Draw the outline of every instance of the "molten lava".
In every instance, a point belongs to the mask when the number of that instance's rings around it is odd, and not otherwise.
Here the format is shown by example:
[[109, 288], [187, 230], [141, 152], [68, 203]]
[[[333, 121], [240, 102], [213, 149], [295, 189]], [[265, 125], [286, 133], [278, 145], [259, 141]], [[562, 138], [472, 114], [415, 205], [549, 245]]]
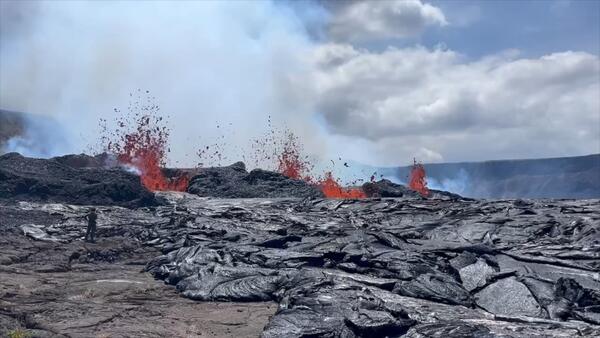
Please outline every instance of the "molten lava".
[[[112, 133], [110, 139], [115, 140], [107, 142], [105, 149], [107, 152], [115, 154], [119, 163], [126, 166], [134, 167], [139, 174], [142, 184], [148, 189], [152, 191], [184, 191], [187, 189], [189, 178], [184, 174], [171, 179], [166, 177], [161, 169], [165, 164], [169, 132], [165, 126], [162, 126], [162, 118], [151, 114], [135, 114], [134, 119], [128, 119], [122, 118], [118, 120], [118, 127], [116, 131]], [[137, 126], [134, 132], [127, 132], [123, 129], [130, 125]], [[158, 107], [153, 106], [146, 110], [152, 111]]]
[[336, 181], [331, 172], [327, 172], [324, 179], [320, 180], [317, 184], [327, 198], [347, 199], [366, 198], [366, 194], [359, 188], [344, 188]]
[[312, 178], [307, 173], [310, 171], [311, 165], [307, 159], [303, 159], [300, 153], [300, 149], [297, 137], [289, 131], [286, 136], [286, 140], [283, 145], [283, 149], [277, 157], [278, 163], [277, 171], [288, 177], [294, 179], [300, 179], [311, 182]]
[[421, 195], [426, 197], [429, 196], [429, 191], [427, 187], [426, 174], [424, 167], [421, 163], [417, 163], [415, 158], [410, 175], [409, 183], [409, 187], [413, 190], [419, 192]]
[[345, 188], [340, 185], [331, 172], [326, 172], [324, 179], [316, 180], [308, 174], [311, 170], [312, 166], [308, 159], [301, 157], [300, 144], [296, 136], [288, 130], [286, 140], [283, 144], [283, 149], [277, 157], [278, 161], [278, 171], [287, 177], [294, 179], [300, 179], [314, 185], [318, 186], [323, 193], [328, 198], [367, 198], [366, 194], [359, 188]]

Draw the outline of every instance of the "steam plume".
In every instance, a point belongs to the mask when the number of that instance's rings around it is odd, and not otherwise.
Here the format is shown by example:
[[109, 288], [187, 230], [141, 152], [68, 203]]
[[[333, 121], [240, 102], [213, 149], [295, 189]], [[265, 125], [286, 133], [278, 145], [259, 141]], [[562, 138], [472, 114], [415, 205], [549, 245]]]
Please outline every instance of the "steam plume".
[[219, 136], [223, 131], [214, 126], [230, 124], [227, 142], [234, 145], [223, 150], [232, 158], [237, 157], [238, 145], [263, 132], [270, 115], [274, 123], [285, 123], [306, 137], [308, 108], [304, 101], [311, 91], [301, 92], [305, 63], [299, 56], [305, 55], [310, 43], [302, 25], [290, 9], [271, 2], [143, 2], [43, 2], [27, 3], [2, 1], [2, 24], [0, 101], [3, 109], [50, 115], [65, 127], [61, 130], [48, 130], [67, 140], [59, 149], [51, 149], [36, 155], [52, 155], [58, 152], [80, 152], [97, 138], [99, 118], [112, 119], [117, 114], [113, 108], [125, 110], [131, 100], [136, 98], [138, 88], [156, 96], [155, 101], [170, 118], [173, 148], [170, 157], [180, 166], [195, 165], [193, 155], [202, 142]]

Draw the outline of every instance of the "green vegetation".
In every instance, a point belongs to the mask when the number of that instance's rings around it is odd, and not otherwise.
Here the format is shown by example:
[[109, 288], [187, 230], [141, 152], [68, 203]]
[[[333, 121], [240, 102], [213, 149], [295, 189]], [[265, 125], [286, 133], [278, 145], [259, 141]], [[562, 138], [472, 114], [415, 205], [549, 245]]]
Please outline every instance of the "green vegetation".
[[20, 328], [18, 328], [8, 332], [8, 338], [30, 338], [31, 336], [28, 332]]

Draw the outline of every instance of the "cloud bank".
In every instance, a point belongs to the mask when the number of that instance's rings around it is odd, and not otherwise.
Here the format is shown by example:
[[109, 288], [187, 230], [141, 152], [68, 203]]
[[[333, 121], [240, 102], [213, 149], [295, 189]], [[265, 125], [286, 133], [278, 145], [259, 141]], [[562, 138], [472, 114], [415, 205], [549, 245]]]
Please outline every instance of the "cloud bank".
[[443, 12], [439, 8], [417, 0], [406, 0], [402, 1], [362, 1], [340, 2], [334, 5], [335, 13], [328, 27], [330, 35], [336, 40], [357, 41], [362, 41], [404, 38], [418, 36], [428, 26], [444, 26], [448, 24]]
[[427, 161], [454, 160], [474, 160], [486, 158], [492, 151], [495, 156], [544, 156], [599, 152], [600, 135], [600, 62], [598, 56], [582, 52], [563, 52], [546, 55], [533, 59], [519, 58], [516, 52], [507, 52], [472, 61], [451, 50], [430, 50], [420, 47], [398, 49], [392, 48], [379, 52], [357, 49], [349, 45], [330, 44], [320, 47], [315, 53], [315, 83], [318, 90], [318, 111], [322, 113], [331, 132], [349, 137], [360, 137], [372, 142], [383, 156], [389, 158], [407, 157], [412, 149]]
[[[600, 59], [595, 53], [564, 50], [524, 57], [518, 50], [500, 51], [484, 57], [473, 58], [454, 49], [425, 47], [414, 43], [428, 28], [445, 29], [454, 25], [440, 7], [421, 1], [299, 2], [295, 3], [259, 1], [233, 2], [214, 1], [190, 2], [0, 2], [0, 108], [49, 115], [64, 125], [69, 146], [60, 148], [60, 152], [78, 152], [97, 137], [98, 118], [114, 119], [116, 107], [125, 112], [131, 100], [148, 90], [172, 123], [172, 164], [185, 166], [197, 164], [196, 149], [224, 134], [227, 138], [223, 154], [233, 162], [241, 157], [249, 139], [264, 132], [270, 116], [275, 126], [284, 124], [297, 132], [309, 151], [326, 162], [339, 157], [371, 165], [395, 165], [411, 163], [413, 157], [432, 162], [576, 155], [600, 152]], [[315, 37], [313, 31], [321, 31], [325, 36]]]

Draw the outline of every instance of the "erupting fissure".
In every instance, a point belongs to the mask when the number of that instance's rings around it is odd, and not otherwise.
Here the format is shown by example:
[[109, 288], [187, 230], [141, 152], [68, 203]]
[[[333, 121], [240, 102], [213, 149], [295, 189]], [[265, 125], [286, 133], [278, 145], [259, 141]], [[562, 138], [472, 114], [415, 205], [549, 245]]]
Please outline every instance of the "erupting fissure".
[[[108, 129], [104, 125], [103, 130], [104, 134], [103, 139], [105, 151], [115, 155], [120, 164], [134, 167], [139, 173], [142, 184], [151, 191], [186, 191], [189, 179], [185, 174], [172, 178], [167, 178], [162, 170], [166, 162], [166, 155], [169, 150], [168, 146], [169, 130], [164, 124], [163, 118], [152, 113], [158, 110], [158, 106], [150, 105], [138, 110], [145, 113], [135, 113], [131, 118], [123, 117], [117, 119], [117, 127], [115, 131], [107, 133]], [[137, 126], [135, 130], [130, 132], [126, 129], [131, 125]], [[107, 122], [103, 119], [100, 124]]]
[[278, 156], [278, 171], [289, 178], [296, 179], [301, 179], [309, 183], [317, 186], [327, 198], [337, 198], [341, 199], [348, 198], [367, 198], [366, 194], [359, 188], [343, 188], [340, 184], [333, 176], [332, 172], [326, 172], [323, 178], [317, 179], [313, 178], [309, 173], [310, 169], [313, 167], [308, 160], [302, 158], [298, 141], [296, 136], [292, 133], [288, 132], [287, 138], [282, 151]]
[[341, 186], [338, 182], [333, 176], [331, 172], [325, 173], [325, 177], [318, 182], [318, 185], [324, 194], [328, 198], [338, 198], [342, 199], [347, 198], [366, 198], [367, 196], [361, 188], [345, 188]]
[[292, 132], [287, 132], [286, 139], [283, 145], [283, 149], [277, 157], [278, 163], [277, 170], [287, 177], [294, 179], [301, 179], [309, 182], [313, 180], [308, 174], [312, 166], [307, 158], [303, 159], [300, 153], [299, 144], [297, 137]]
[[409, 180], [409, 187], [413, 190], [418, 192], [425, 197], [429, 196], [429, 190], [427, 186], [425, 167], [421, 163], [417, 163], [415, 158], [414, 161]]
[[[187, 174], [183, 173], [176, 177], [167, 177], [163, 169], [166, 163], [167, 154], [170, 150], [168, 146], [169, 132], [162, 117], [158, 114], [159, 108], [155, 104], [140, 105], [139, 99], [128, 107], [130, 113], [116, 119], [117, 128], [109, 130], [106, 125], [107, 120], [101, 120], [102, 136], [101, 141], [104, 149], [107, 153], [114, 154], [117, 160], [122, 166], [131, 168], [138, 174], [143, 185], [151, 191], [186, 191], [190, 180]], [[264, 140], [256, 140], [251, 144], [257, 147], [254, 160], [258, 163], [262, 160], [277, 160], [277, 171], [289, 178], [302, 180], [319, 188], [327, 198], [343, 199], [348, 198], [366, 198], [367, 194], [359, 187], [343, 187], [330, 171], [325, 172], [321, 177], [313, 175], [314, 166], [308, 158], [301, 153], [302, 146], [297, 136], [287, 129], [284, 133], [277, 134], [270, 124], [269, 120], [270, 132]], [[410, 177], [409, 187], [424, 196], [429, 196], [423, 165], [415, 162]], [[222, 152], [219, 144], [199, 149], [197, 156], [202, 160], [222, 160]], [[270, 152], [268, 145], [274, 145]], [[135, 126], [135, 130], [131, 130], [130, 126]], [[376, 180], [373, 174], [371, 181]], [[199, 163], [200, 167], [205, 163]]]

